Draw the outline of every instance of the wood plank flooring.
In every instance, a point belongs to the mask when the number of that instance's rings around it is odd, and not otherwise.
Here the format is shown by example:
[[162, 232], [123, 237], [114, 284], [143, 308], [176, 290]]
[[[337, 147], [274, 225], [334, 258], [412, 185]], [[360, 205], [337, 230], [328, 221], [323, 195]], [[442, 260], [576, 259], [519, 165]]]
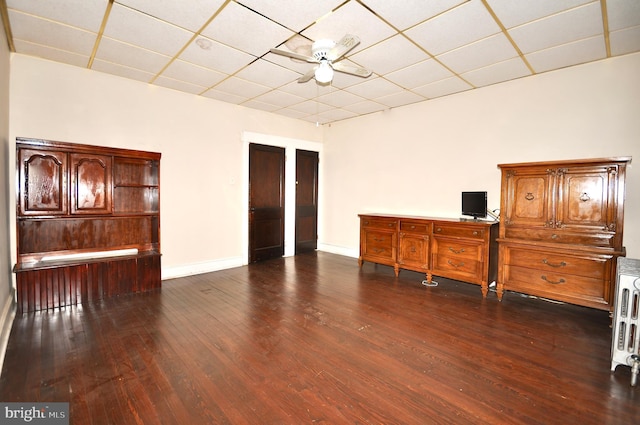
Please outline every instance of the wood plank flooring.
[[610, 320], [607, 312], [527, 298], [508, 292], [500, 303], [493, 292], [483, 301], [479, 286], [436, 278], [440, 285], [429, 289], [421, 285], [423, 275], [403, 270], [396, 279], [391, 268], [367, 263], [360, 270], [355, 259], [319, 252], [264, 262], [234, 269], [164, 281], [161, 290], [66, 309], [20, 315], [15, 319], [0, 380], [0, 401], [69, 401], [72, 424], [611, 424], [640, 424], [640, 388], [630, 387], [630, 368], [622, 366], [610, 373]]

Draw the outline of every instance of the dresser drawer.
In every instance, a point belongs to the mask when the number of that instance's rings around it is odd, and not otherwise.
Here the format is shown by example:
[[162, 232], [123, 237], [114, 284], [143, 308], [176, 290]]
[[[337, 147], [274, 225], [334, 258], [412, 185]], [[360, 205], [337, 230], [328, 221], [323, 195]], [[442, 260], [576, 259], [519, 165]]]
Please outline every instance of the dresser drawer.
[[613, 240], [614, 234], [605, 232], [599, 233], [590, 233], [568, 232], [561, 229], [551, 229], [513, 228], [506, 225], [505, 237], [514, 239], [531, 241], [550, 242], [564, 244], [572, 244], [603, 247], [613, 247]]
[[401, 221], [400, 224], [400, 231], [406, 232], [419, 233], [424, 234], [429, 233], [430, 229], [430, 223], [424, 223]]
[[571, 302], [578, 300], [587, 300], [605, 302], [604, 285], [602, 279], [593, 278], [546, 270], [534, 269], [511, 265], [505, 265], [505, 286], [508, 290], [541, 296], [543, 297]]
[[390, 219], [371, 217], [363, 217], [361, 220], [361, 226], [365, 228], [373, 228], [382, 229], [395, 230], [397, 226], [398, 221], [394, 219]]
[[445, 238], [434, 236], [432, 245], [433, 254], [437, 256], [448, 257], [456, 259], [474, 259], [482, 262], [483, 252], [483, 247], [481, 243], [470, 241], [465, 241], [449, 238]]
[[396, 234], [397, 233], [363, 229], [363, 236], [362, 253], [363, 257], [375, 257], [393, 261], [395, 260]]
[[568, 255], [564, 255], [560, 253], [539, 251], [527, 249], [508, 248], [506, 252], [506, 260], [509, 265], [514, 266], [536, 269], [543, 273], [556, 273], [582, 276], [597, 279], [603, 279], [608, 269], [607, 264], [609, 260], [600, 258], [587, 258]]
[[487, 231], [483, 228], [464, 226], [444, 225], [436, 223], [433, 230], [434, 235], [438, 235], [454, 237], [458, 237], [479, 239], [483, 239]]

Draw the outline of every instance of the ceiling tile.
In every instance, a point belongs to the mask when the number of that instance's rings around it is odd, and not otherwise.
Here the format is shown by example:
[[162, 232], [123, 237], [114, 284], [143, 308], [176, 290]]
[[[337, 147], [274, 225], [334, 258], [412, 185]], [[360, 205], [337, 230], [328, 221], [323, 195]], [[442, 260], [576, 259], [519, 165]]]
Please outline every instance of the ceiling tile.
[[515, 42], [525, 54], [601, 34], [603, 30], [600, 4], [596, 2], [576, 8], [511, 29], [509, 33]]
[[410, 89], [428, 84], [429, 83], [453, 76], [451, 72], [437, 61], [432, 59], [430, 59], [386, 75], [385, 78], [403, 87]]
[[255, 98], [255, 100], [277, 106], [280, 108], [284, 108], [293, 105], [304, 102], [305, 100], [304, 98], [285, 92], [278, 90], [273, 90]]
[[389, 107], [395, 107], [402, 106], [419, 102], [426, 100], [425, 98], [419, 95], [412, 92], [404, 91], [403, 91], [389, 95], [376, 98], [376, 101], [381, 103]]
[[242, 106], [245, 106], [253, 109], [257, 109], [269, 112], [272, 112], [281, 109], [281, 107], [263, 102], [260, 101], [256, 99], [252, 99], [243, 103]]
[[391, 72], [422, 61], [429, 58], [427, 54], [412, 43], [403, 36], [398, 34], [362, 51], [350, 56], [350, 60], [381, 75]]
[[290, 109], [286, 108], [282, 108], [274, 112], [280, 115], [286, 116], [290, 118], [298, 119], [302, 119], [302, 118], [307, 116], [308, 114]]
[[471, 89], [473, 87], [458, 77], [452, 77], [432, 83], [414, 89], [413, 91], [427, 98], [435, 98], [460, 92]]
[[178, 1], [172, 0], [117, 0], [119, 3], [144, 13], [186, 29], [192, 32], [197, 32], [218, 10], [226, 0], [182, 0]]
[[95, 59], [91, 69], [102, 72], [122, 77], [147, 83], [154, 78], [155, 74], [147, 72], [110, 62], [99, 60], [101, 59]]
[[228, 74], [233, 74], [247, 65], [256, 59], [256, 57], [244, 52], [225, 45], [205, 37], [199, 37], [191, 42], [181, 54], [180, 59], [202, 66]]
[[479, 0], [472, 0], [404, 32], [407, 36], [423, 47], [432, 55], [437, 55], [500, 32], [500, 28], [493, 18]]
[[104, 31], [104, 35], [115, 39], [159, 53], [170, 56], [176, 55], [181, 48], [189, 41], [193, 34], [185, 30], [129, 8], [120, 5], [116, 2], [112, 8], [110, 16]]
[[342, 109], [331, 109], [331, 110], [319, 114], [318, 121], [323, 122], [339, 120], [350, 118], [357, 116], [356, 114], [350, 111]]
[[400, 92], [403, 89], [393, 83], [382, 78], [371, 78], [362, 83], [346, 88], [345, 90], [358, 95], [362, 97], [372, 99], [393, 94]]
[[236, 74], [237, 77], [264, 85], [273, 88], [279, 87], [288, 83], [300, 77], [300, 74], [267, 61], [261, 59], [260, 58]]
[[23, 54], [34, 56], [54, 61], [81, 67], [86, 67], [89, 61], [89, 56], [81, 55], [67, 51], [19, 40], [14, 40], [16, 50]]
[[518, 56], [518, 54], [504, 34], [500, 33], [481, 40], [437, 56], [437, 59], [454, 72], [460, 74], [475, 69], [490, 65], [492, 63], [500, 62]]
[[536, 72], [542, 72], [596, 60], [603, 59], [606, 55], [606, 49], [602, 37], [593, 37], [588, 39], [566, 44], [552, 48], [539, 51], [526, 55], [527, 59]]
[[156, 74], [165, 66], [168, 64], [171, 58], [151, 51], [115, 40], [107, 37], [103, 37], [96, 53], [96, 59], [122, 65], [130, 68], [134, 68], [151, 73]]
[[199, 94], [205, 91], [207, 88], [205, 87], [165, 77], [158, 77], [154, 82], [154, 84], [168, 88], [174, 89], [180, 91], [193, 94]]
[[531, 75], [531, 72], [520, 57], [516, 57], [502, 62], [497, 63], [462, 74], [461, 77], [476, 87], [480, 87], [498, 83]]
[[360, 96], [342, 90], [338, 90], [321, 96], [320, 95], [317, 99], [322, 102], [335, 107], [341, 107], [352, 104], [361, 102], [365, 100]]
[[182, 81], [208, 88], [213, 86], [223, 80], [228, 75], [219, 72], [183, 61], [179, 60], [174, 60], [161, 75], [164, 77], [168, 77], [173, 79]]
[[327, 39], [338, 41], [346, 34], [351, 34], [359, 37], [361, 43], [348, 53], [353, 54], [397, 33], [394, 29], [373, 14], [359, 3], [354, 1], [350, 1], [329, 15], [325, 17], [306, 30], [301, 33], [312, 40]]
[[256, 56], [260, 56], [264, 54], [271, 48], [280, 44], [292, 36], [293, 32], [235, 2], [230, 2], [214, 20], [202, 31], [202, 35]]
[[238, 0], [238, 2], [274, 21], [280, 23], [284, 26], [295, 32], [299, 32], [315, 22], [318, 18], [327, 14], [339, 5], [345, 0], [328, 0], [318, 1], [298, 0], [287, 0], [285, 4], [280, 0]]
[[634, 26], [640, 26], [640, 1], [634, 0], [607, 0], [607, 13], [609, 21], [609, 30], [613, 31]]
[[40, 18], [20, 12], [14, 11], [9, 11], [9, 17], [12, 23], [12, 33], [15, 40], [20, 40], [74, 53], [82, 55], [89, 56], [93, 50], [97, 34], [45, 19]]
[[506, 0], [487, 0], [488, 4], [495, 13], [499, 20], [507, 29], [561, 12], [588, 3], [595, 1], [593, 0], [543, 0], [527, 1], [525, 8], [522, 1]]
[[341, 108], [358, 114], [367, 114], [384, 110], [388, 108], [388, 106], [374, 101], [366, 100], [366, 101], [360, 102], [353, 104], [344, 106]]
[[433, 17], [453, 7], [463, 3], [468, 0], [445, 0], [435, 1], [413, 0], [402, 0], [402, 7], [398, 7], [398, 3], [387, 0], [364, 0], [363, 3], [374, 11], [376, 14], [399, 30], [404, 30], [423, 21]]
[[225, 92], [213, 89], [211, 89], [201, 94], [205, 97], [217, 100], [224, 102], [235, 104], [240, 104], [248, 99], [244, 96], [240, 96]]
[[314, 98], [334, 91], [338, 89], [330, 85], [326, 85], [322, 86], [311, 82], [305, 83], [298, 83], [296, 80], [279, 88], [279, 90], [283, 91], [302, 97], [306, 99]]
[[230, 77], [214, 87], [215, 90], [229, 93], [249, 99], [265, 93], [271, 90], [269, 87], [248, 81], [235, 77]]
[[60, 1], [24, 0], [6, 0], [8, 8], [25, 12], [31, 15], [62, 23], [82, 29], [97, 33], [99, 30], [108, 4], [108, 0], [68, 0]]
[[637, 26], [626, 29], [617, 31], [610, 34], [610, 41], [611, 51], [613, 55], [621, 55], [640, 51], [640, 26]]

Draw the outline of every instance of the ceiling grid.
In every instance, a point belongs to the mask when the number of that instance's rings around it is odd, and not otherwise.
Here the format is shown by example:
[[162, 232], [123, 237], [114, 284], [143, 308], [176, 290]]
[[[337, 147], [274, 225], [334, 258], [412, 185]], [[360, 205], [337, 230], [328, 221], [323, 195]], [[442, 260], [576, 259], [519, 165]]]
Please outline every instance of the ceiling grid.
[[[69, 0], [0, 0], [0, 9], [10, 50], [193, 94], [321, 124], [328, 123], [576, 65], [640, 51], [640, 0], [441, 0], [437, 2], [372, 0], [287, 0], [285, 8], [280, 0]], [[346, 34], [356, 35], [361, 42], [342, 57], [339, 64], [374, 71], [368, 79], [336, 71], [330, 84], [318, 85], [314, 79], [302, 84], [296, 81], [316, 65], [274, 54], [273, 48], [310, 56], [312, 43], [319, 39], [340, 40]]]

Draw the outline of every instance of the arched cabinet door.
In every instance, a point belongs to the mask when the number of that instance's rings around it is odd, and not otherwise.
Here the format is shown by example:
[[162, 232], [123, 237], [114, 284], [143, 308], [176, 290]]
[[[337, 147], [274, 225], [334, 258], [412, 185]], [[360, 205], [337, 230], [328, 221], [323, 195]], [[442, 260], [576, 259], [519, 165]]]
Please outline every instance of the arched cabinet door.
[[71, 214], [112, 214], [112, 158], [109, 156], [89, 154], [70, 154], [71, 168]]
[[24, 216], [45, 215], [63, 215], [68, 214], [67, 179], [67, 153], [58, 151], [22, 149], [18, 153], [19, 193], [19, 214]]

